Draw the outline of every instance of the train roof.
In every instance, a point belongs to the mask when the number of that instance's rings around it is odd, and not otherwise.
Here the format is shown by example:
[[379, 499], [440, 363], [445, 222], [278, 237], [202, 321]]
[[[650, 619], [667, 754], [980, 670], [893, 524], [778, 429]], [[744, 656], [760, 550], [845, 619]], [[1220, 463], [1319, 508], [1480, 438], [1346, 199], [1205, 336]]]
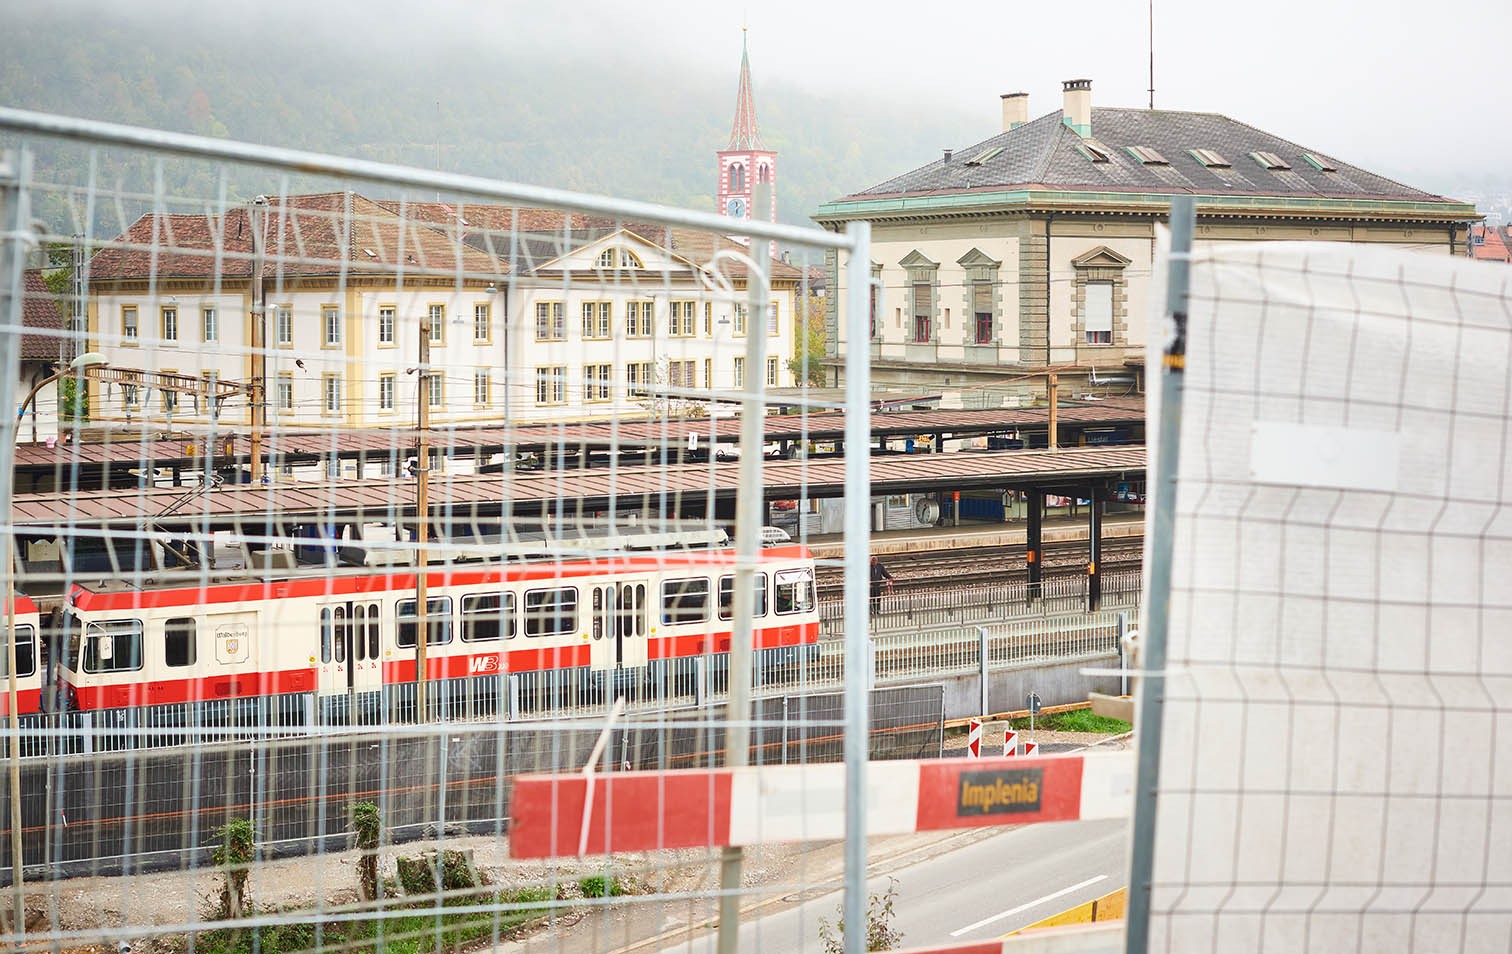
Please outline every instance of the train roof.
[[[299, 598], [375, 595], [395, 591], [415, 591], [417, 573], [374, 572], [371, 568], [345, 572], [312, 567], [313, 571], [277, 577], [188, 584], [177, 581], [147, 581], [140, 587], [125, 581], [104, 581], [93, 586], [75, 583], [69, 593], [69, 604], [83, 611], [128, 610], [199, 605], [225, 605]], [[688, 572], [714, 567], [733, 567], [738, 559], [733, 549], [704, 549], [700, 550], [622, 553], [581, 560], [562, 560], [527, 563], [496, 563], [457, 565], [434, 568], [426, 575], [427, 587], [483, 586], [511, 582], [548, 582], [579, 579], [607, 572]], [[813, 559], [807, 546], [795, 545], [763, 548], [756, 556], [761, 564]]]

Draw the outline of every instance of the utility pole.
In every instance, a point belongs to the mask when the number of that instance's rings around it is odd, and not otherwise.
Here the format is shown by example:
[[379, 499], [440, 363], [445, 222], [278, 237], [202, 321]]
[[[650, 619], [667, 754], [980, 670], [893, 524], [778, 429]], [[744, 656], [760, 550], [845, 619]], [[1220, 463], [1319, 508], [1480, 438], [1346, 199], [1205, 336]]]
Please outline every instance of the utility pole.
[[250, 476], [253, 484], [259, 484], [263, 477], [262, 448], [267, 409], [265, 400], [266, 382], [266, 350], [267, 330], [264, 276], [265, 246], [265, 229], [268, 206], [267, 197], [259, 195], [252, 203], [249, 210], [249, 223], [253, 248], [251, 286], [252, 312], [251, 389], [249, 404], [250, 424]]
[[1050, 451], [1058, 450], [1058, 373], [1048, 373], [1047, 379], [1048, 417], [1047, 446]]
[[427, 610], [428, 534], [429, 515], [428, 488], [430, 465], [429, 415], [430, 350], [431, 324], [428, 308], [419, 322], [417, 416], [418, 440], [416, 500], [416, 690], [416, 722], [427, 722], [426, 691], [426, 647], [428, 640]]

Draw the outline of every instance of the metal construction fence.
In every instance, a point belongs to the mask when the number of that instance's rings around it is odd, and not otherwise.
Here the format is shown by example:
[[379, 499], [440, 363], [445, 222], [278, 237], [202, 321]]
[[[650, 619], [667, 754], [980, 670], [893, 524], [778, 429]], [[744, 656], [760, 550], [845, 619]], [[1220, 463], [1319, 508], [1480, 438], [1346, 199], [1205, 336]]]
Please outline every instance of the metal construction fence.
[[[576, 901], [557, 896], [603, 864], [510, 868], [503, 820], [513, 772], [664, 767], [682, 760], [844, 760], [858, 806], [866, 759], [940, 753], [940, 688], [871, 690], [864, 679], [821, 680], [816, 569], [802, 532], [791, 546], [762, 548], [766, 413], [846, 411], [845, 438], [813, 453], [845, 457], [845, 617], [865, 631], [871, 410], [865, 352], [848, 360], [843, 400], [818, 397], [819, 357], [803, 331], [823, 313], [811, 279], [827, 266], [856, 288], [870, 280], [867, 227], [841, 234], [372, 162], [0, 109], [0, 389], [17, 413], [0, 415], [0, 568], [4, 568], [8, 752], [3, 847], [11, 880], [0, 938], [14, 950], [255, 935], [254, 947], [309, 930], [308, 948], [370, 946], [426, 905], [437, 912], [423, 935], [451, 943], [454, 910], [472, 939], [551, 920]], [[321, 856], [270, 869], [279, 853], [345, 850], [359, 808], [388, 884], [325, 885]], [[398, 866], [414, 836], [420, 852], [465, 852], [496, 890], [447, 874], [417, 885]], [[729, 898], [743, 894], [740, 862], [705, 854], [647, 862], [719, 870]], [[846, 904], [865, 902], [863, 818], [854, 819]], [[135, 890], [138, 871], [184, 864], [194, 869], [149, 891]], [[865, 297], [851, 295], [843, 335], [866, 337]], [[866, 666], [865, 640], [849, 641], [846, 672]], [[808, 460], [783, 464], [804, 496]], [[772, 186], [749, 169], [759, 200]]]

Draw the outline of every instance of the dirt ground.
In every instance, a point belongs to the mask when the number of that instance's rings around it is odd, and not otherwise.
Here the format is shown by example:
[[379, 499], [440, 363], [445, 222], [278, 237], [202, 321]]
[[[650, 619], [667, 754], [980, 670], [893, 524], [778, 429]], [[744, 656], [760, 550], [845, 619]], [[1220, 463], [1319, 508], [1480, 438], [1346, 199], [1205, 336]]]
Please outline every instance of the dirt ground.
[[[714, 908], [707, 895], [719, 882], [719, 853], [703, 849], [614, 856], [612, 873], [626, 881], [635, 895], [656, 897], [658, 904], [586, 905], [570, 903], [580, 878], [606, 873], [602, 859], [554, 861], [550, 865], [510, 859], [507, 838], [455, 837], [446, 839], [445, 847], [470, 853], [474, 864], [493, 886], [561, 885], [567, 898], [561, 918], [502, 946], [500, 950], [568, 952], [635, 949], [636, 942], [710, 918]], [[221, 880], [215, 870], [197, 870], [28, 884], [27, 949], [99, 954], [121, 954], [120, 945], [128, 942], [132, 954], [163, 954], [180, 948], [179, 937], [203, 927], [218, 898]], [[269, 861], [257, 863], [251, 871], [251, 895], [258, 910], [327, 909], [357, 902], [356, 851]], [[843, 873], [843, 845], [834, 842], [748, 848], [741, 881], [748, 888], [802, 884], [812, 891], [836, 888]], [[872, 875], [960, 845], [963, 839], [986, 837], [980, 830], [876, 838], [868, 846]], [[1129, 742], [1093, 734], [1038, 732], [1037, 737], [1047, 752], [1069, 751], [1103, 741], [1102, 749], [1126, 748]], [[436, 844], [411, 842], [384, 849], [380, 874], [393, 877], [396, 855], [413, 856]], [[984, 730], [983, 755], [1001, 751], [1002, 724], [988, 724]], [[753, 889], [748, 905], [797, 902], [797, 898]], [[963, 754], [967, 742], [964, 731], [946, 737], [945, 755]]]

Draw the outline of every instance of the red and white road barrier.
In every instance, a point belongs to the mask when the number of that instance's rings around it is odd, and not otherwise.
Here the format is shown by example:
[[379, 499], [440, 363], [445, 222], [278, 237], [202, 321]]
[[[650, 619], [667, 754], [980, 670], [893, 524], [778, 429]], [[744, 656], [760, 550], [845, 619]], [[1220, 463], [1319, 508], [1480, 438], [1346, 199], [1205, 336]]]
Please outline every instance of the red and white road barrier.
[[[517, 858], [563, 857], [588, 854], [696, 847], [720, 847], [844, 838], [845, 766], [839, 763], [656, 772], [625, 772], [598, 776], [591, 791], [583, 774], [522, 776], [516, 779], [511, 800], [509, 834], [510, 854]], [[873, 762], [867, 768], [867, 835], [1128, 816], [1131, 810], [1134, 764], [1129, 752], [1022, 759], [957, 759]]]
[[1015, 757], [1018, 755], [1018, 742], [1019, 736], [1017, 731], [1008, 728], [1005, 732], [1002, 752], [1003, 758]]
[[1036, 741], [1025, 741], [1022, 745], [1022, 757], [1039, 757], [1039, 743]]
[[982, 721], [978, 718], [969, 719], [968, 742], [967, 751], [970, 758], [977, 759], [981, 757]]

